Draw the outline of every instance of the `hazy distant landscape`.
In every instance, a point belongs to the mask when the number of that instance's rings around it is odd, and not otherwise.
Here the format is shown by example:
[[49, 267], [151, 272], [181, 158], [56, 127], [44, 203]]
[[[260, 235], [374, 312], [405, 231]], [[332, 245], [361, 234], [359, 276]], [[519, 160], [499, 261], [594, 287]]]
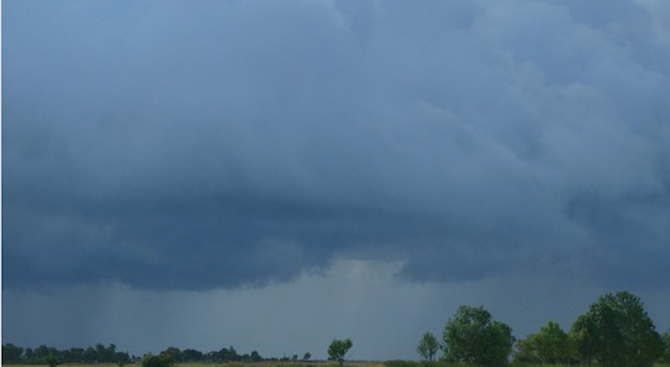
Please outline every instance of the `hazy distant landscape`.
[[[537, 332], [521, 338], [514, 338], [511, 327], [493, 317], [485, 307], [461, 306], [445, 325], [441, 339], [427, 331], [417, 343], [416, 350], [421, 362], [395, 360], [381, 363], [384, 367], [412, 367], [416, 366], [443, 367], [461, 365], [475, 367], [505, 367], [511, 364], [516, 366], [559, 365], [572, 365], [610, 367], [651, 367], [659, 365], [670, 365], [670, 330], [659, 334], [653, 321], [648, 315], [640, 298], [627, 291], [607, 293], [589, 306], [588, 311], [578, 317], [567, 333], [556, 322], [550, 321]], [[42, 345], [35, 349], [6, 344], [2, 345], [3, 363], [44, 364], [54, 367], [70, 363], [85, 364], [113, 363], [120, 367], [139, 362], [140, 367], [169, 367], [176, 364], [180, 366], [224, 364], [231, 367], [279, 365], [313, 367], [336, 363], [341, 367], [346, 363], [358, 367], [361, 363], [348, 361], [354, 343], [347, 338], [332, 340], [327, 349], [328, 363], [312, 359], [312, 354], [308, 351], [301, 356], [263, 357], [255, 349], [249, 353], [240, 353], [232, 346], [205, 353], [194, 349], [167, 348], [156, 355], [149, 353], [139, 357], [117, 350], [115, 344], [60, 350]]]

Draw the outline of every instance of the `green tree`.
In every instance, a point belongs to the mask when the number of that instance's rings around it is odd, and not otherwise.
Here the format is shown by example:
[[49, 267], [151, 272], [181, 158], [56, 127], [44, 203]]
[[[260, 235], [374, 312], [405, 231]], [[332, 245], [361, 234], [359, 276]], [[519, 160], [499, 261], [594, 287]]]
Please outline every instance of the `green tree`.
[[83, 355], [85, 350], [82, 348], [78, 348], [74, 347], [69, 349], [66, 353], [67, 357], [66, 360], [70, 363], [80, 363], [84, 361]]
[[57, 367], [60, 363], [60, 362], [55, 354], [49, 354], [44, 360], [45, 363], [50, 367]]
[[582, 363], [595, 363], [607, 367], [650, 367], [663, 354], [663, 342], [652, 321], [647, 314], [640, 299], [636, 296], [626, 291], [622, 291], [615, 294], [608, 293], [599, 298], [597, 302], [591, 305], [586, 313], [579, 316], [572, 326], [571, 333], [574, 340]]
[[328, 348], [328, 355], [330, 360], [336, 360], [340, 366], [343, 366], [345, 359], [346, 354], [353, 345], [350, 339], [349, 338], [342, 340], [334, 339]]
[[533, 345], [530, 341], [530, 335], [528, 338], [522, 339], [517, 340], [515, 344], [514, 363], [536, 364], [540, 364], [540, 360], [535, 349]]
[[662, 334], [662, 339], [664, 343], [664, 352], [661, 358], [662, 362], [666, 363], [670, 363], [670, 328], [668, 331]]
[[529, 335], [526, 339], [519, 340], [516, 344], [517, 353], [514, 358], [516, 362], [544, 364], [568, 364], [573, 360], [572, 353], [571, 343], [567, 333], [561, 329], [559, 325], [553, 321], [549, 321], [546, 325], [542, 327], [538, 333]]
[[113, 362], [114, 362], [120, 365], [123, 364], [129, 363], [130, 361], [130, 357], [128, 353], [126, 352], [116, 352], [115, 355]]
[[435, 336], [432, 333], [428, 332], [422, 335], [422, 337], [417, 346], [417, 352], [423, 359], [428, 361], [432, 361], [435, 355], [439, 348], [438, 342]]
[[179, 348], [175, 347], [168, 347], [168, 348], [161, 352], [160, 355], [164, 355], [168, 356], [171, 360], [178, 363], [178, 362], [182, 362], [185, 360], [181, 350]]
[[251, 352], [250, 358], [251, 362], [258, 362], [263, 360], [263, 359], [260, 354], [256, 351], [255, 350]]
[[20, 347], [18, 347], [10, 343], [2, 345], [2, 359], [3, 363], [18, 363], [20, 360], [24, 350]]
[[26, 361], [31, 361], [34, 357], [34, 352], [32, 348], [28, 347], [24, 349], [23, 358]]
[[10, 344], [2, 344], [2, 363], [18, 363], [21, 359], [21, 355], [23, 355], [23, 348], [17, 346], [13, 344], [9, 343]]
[[194, 361], [201, 361], [205, 358], [204, 357], [203, 353], [197, 350], [193, 349], [186, 349], [181, 352], [185, 361], [193, 362]]
[[108, 361], [107, 354], [107, 348], [102, 344], [96, 344], [95, 346], [96, 356], [97, 356], [96, 360], [99, 362], [104, 362]]
[[150, 354], [146, 354], [141, 363], [141, 367], [171, 367], [174, 363], [170, 356], [166, 354], [162, 354], [157, 356]]
[[449, 319], [444, 329], [443, 338], [444, 358], [450, 362], [458, 362], [490, 367], [506, 365], [515, 340], [508, 325], [498, 321], [492, 320], [491, 314], [482, 307], [460, 306], [454, 317]]
[[43, 360], [47, 358], [50, 354], [54, 354], [52, 349], [45, 345], [41, 345], [39, 346], [33, 350], [32, 355], [35, 360]]
[[230, 348], [222, 348], [218, 353], [218, 360], [222, 362], [227, 362], [240, 361], [241, 357], [237, 352], [233, 346], [228, 347]]
[[83, 361], [91, 363], [99, 361], [98, 356], [96, 350], [92, 347], [88, 347], [82, 354]]

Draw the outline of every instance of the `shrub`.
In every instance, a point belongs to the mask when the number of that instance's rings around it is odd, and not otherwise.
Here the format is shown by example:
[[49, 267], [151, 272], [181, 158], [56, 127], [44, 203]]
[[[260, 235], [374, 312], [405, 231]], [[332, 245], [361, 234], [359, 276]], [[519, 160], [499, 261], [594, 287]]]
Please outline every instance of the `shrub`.
[[143, 359], [141, 365], [143, 367], [171, 367], [173, 364], [173, 360], [167, 354], [163, 354], [156, 356], [151, 354], [147, 354]]
[[60, 364], [58, 360], [55, 355], [51, 354], [45, 358], [45, 363], [50, 367], [56, 367]]

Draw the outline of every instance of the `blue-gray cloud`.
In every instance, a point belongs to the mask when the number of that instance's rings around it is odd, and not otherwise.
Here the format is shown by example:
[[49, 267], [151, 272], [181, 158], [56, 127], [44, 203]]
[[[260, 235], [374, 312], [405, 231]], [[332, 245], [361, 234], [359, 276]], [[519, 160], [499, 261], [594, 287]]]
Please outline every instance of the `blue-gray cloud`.
[[178, 2], [6, 1], [4, 9], [3, 108], [3, 286], [14, 289], [114, 281], [149, 289], [206, 289], [291, 280], [305, 270], [326, 268], [337, 257], [383, 256], [407, 262], [400, 275], [419, 281], [476, 279], [526, 271], [575, 274], [598, 284], [664, 286], [658, 280], [670, 277], [663, 261], [670, 255], [670, 41], [652, 2], [615, 1], [603, 4], [574, 1], [427, 2], [419, 6], [400, 1], [227, 1]]

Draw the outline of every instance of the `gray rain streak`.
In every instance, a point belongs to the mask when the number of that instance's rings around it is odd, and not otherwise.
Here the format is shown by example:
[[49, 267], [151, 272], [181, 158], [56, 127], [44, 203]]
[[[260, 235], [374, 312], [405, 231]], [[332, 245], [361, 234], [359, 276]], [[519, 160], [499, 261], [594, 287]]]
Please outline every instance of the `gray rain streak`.
[[326, 269], [335, 259], [383, 256], [406, 262], [399, 275], [418, 281], [469, 280], [528, 271], [576, 274], [596, 284], [667, 286], [670, 231], [670, 30], [664, 22], [670, 10], [666, 2], [602, 1], [428, 1], [417, 4], [399, 1], [120, 1], [5, 1], [3, 9], [3, 286], [13, 290], [114, 282], [155, 290], [232, 288], [293, 280], [304, 271]]

